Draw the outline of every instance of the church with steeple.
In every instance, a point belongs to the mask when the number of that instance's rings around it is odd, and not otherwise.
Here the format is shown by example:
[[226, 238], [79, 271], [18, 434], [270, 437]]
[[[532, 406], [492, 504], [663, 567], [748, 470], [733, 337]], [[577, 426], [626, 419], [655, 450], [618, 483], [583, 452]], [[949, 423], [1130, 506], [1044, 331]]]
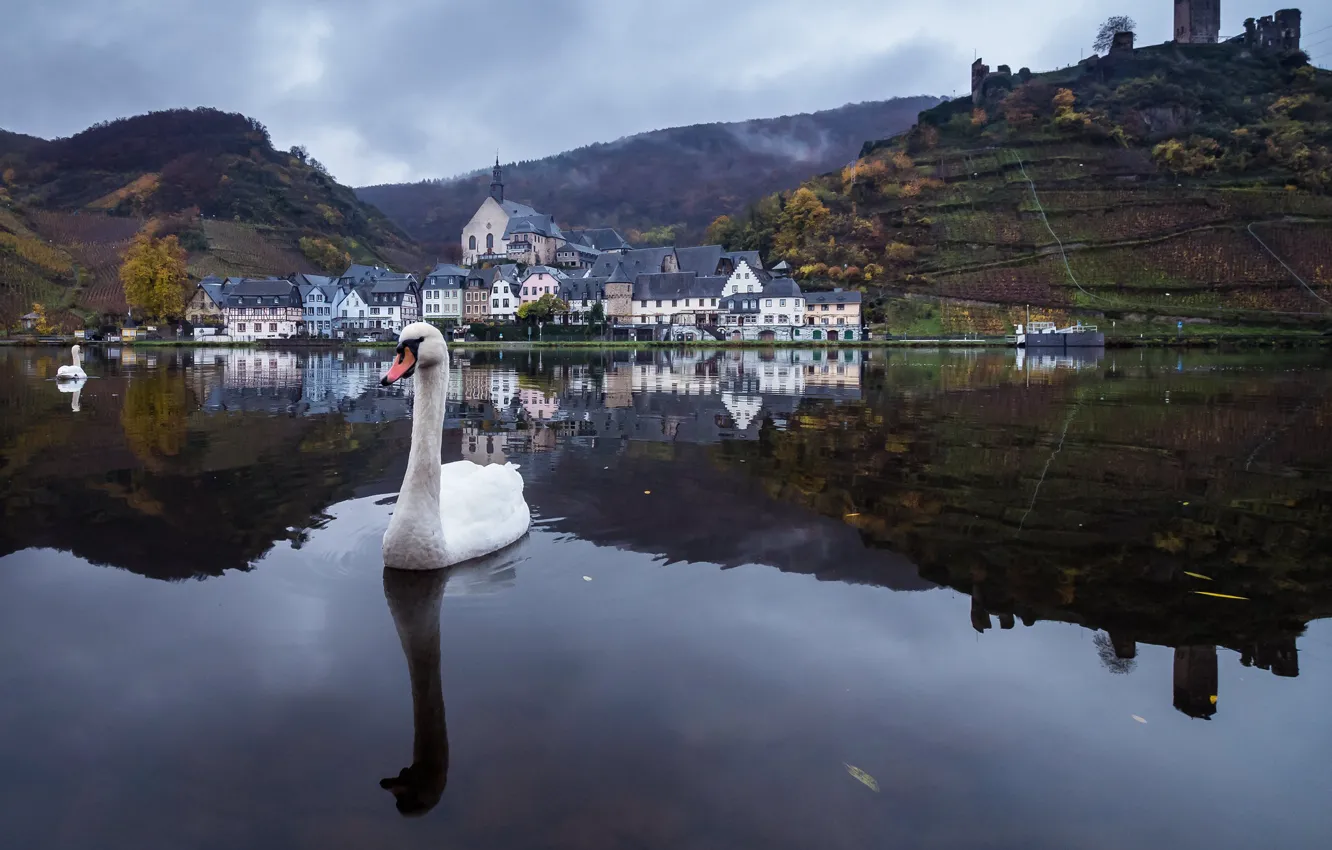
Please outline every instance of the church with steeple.
[[559, 230], [551, 216], [540, 214], [530, 206], [505, 199], [502, 169], [497, 156], [493, 170], [489, 194], [462, 230], [463, 263], [468, 266], [487, 261], [515, 261], [535, 263], [553, 263], [558, 241], [562, 241]]

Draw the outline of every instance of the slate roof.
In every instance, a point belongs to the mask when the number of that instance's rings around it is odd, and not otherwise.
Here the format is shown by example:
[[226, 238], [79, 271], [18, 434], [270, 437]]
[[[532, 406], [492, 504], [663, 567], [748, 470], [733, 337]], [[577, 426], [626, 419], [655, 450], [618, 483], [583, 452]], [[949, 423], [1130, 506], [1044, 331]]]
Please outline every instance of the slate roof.
[[761, 295], [765, 297], [801, 297], [802, 293], [798, 285], [793, 279], [783, 277], [775, 279], [769, 282], [763, 289]]
[[846, 303], [861, 303], [862, 293], [856, 290], [848, 290], [836, 289], [831, 291], [817, 292], [809, 292], [804, 294], [807, 305]]
[[589, 228], [585, 229], [567, 231], [566, 238], [571, 242], [575, 242], [594, 249], [599, 252], [631, 249], [631, 245], [619, 232], [612, 228]]
[[672, 273], [640, 274], [635, 278], [632, 298], [640, 300], [720, 297], [727, 278], [718, 276], [698, 276], [692, 270]]
[[318, 286], [322, 287], [336, 284], [339, 278], [326, 276], [301, 273], [298, 273], [293, 276], [293, 281], [299, 286]]
[[561, 299], [568, 301], [577, 301], [598, 300], [604, 298], [604, 286], [607, 280], [603, 278], [579, 278], [561, 281], [559, 291]]
[[527, 215], [510, 217], [503, 236], [506, 240], [515, 235], [523, 233], [532, 233], [549, 237], [562, 237], [561, 232], [553, 217], [548, 215], [534, 213]]
[[358, 264], [353, 264], [338, 278], [345, 283], [358, 284], [370, 278], [377, 277], [387, 274], [394, 274], [389, 269], [373, 266], [369, 266]]
[[[627, 271], [622, 263], [616, 263], [613, 268], [610, 274], [604, 277], [605, 283], [634, 283], [634, 279], [628, 275]], [[590, 274], [589, 277], [601, 277], [600, 275]], [[592, 271], [596, 271], [595, 267]]]
[[226, 288], [226, 284], [222, 279], [212, 276], [202, 279], [198, 287], [204, 291], [216, 306], [221, 307], [225, 306]]
[[298, 287], [289, 280], [281, 279], [243, 279], [227, 289], [225, 294], [227, 305], [231, 307], [254, 306], [301, 306], [301, 297]]
[[759, 253], [758, 251], [736, 251], [732, 252], [728, 252], [724, 255], [732, 260], [737, 267], [742, 259], [754, 270], [760, 270], [763, 268]]
[[518, 216], [518, 217], [539, 215], [535, 209], [527, 205], [512, 201], [506, 200], [499, 203], [504, 211], [511, 217]]
[[622, 264], [631, 277], [640, 274], [661, 273], [662, 265], [666, 258], [676, 252], [672, 246], [662, 248], [654, 248], [636, 249], [624, 254], [609, 253], [599, 256], [591, 271], [593, 276], [611, 276], [617, 264]]
[[453, 264], [439, 263], [429, 272], [428, 277], [439, 277], [443, 276], [466, 277], [469, 273], [468, 269]]
[[362, 298], [367, 304], [397, 306], [401, 306], [405, 296], [415, 292], [415, 282], [411, 275], [392, 274], [369, 281], [369, 285], [357, 288], [368, 290], [369, 298], [362, 292]]
[[680, 271], [692, 271], [699, 275], [712, 275], [717, 273], [719, 263], [723, 255], [722, 247], [718, 245], [701, 246], [675, 249]]

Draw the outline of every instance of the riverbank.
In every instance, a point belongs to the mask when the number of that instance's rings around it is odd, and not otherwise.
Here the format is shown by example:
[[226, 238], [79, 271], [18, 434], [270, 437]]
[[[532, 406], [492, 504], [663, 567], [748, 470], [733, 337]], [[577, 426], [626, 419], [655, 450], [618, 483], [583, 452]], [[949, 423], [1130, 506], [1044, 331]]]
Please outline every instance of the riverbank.
[[[921, 336], [848, 341], [634, 341], [573, 340], [543, 341], [457, 341], [449, 344], [474, 350], [698, 348], [702, 349], [859, 348], [1011, 348], [1014, 344], [1005, 337], [935, 337]], [[1297, 330], [1211, 329], [1169, 334], [1107, 335], [1105, 348], [1207, 348], [1212, 347], [1279, 348], [1332, 346], [1332, 333]], [[373, 342], [276, 340], [252, 342], [215, 342], [186, 340], [80, 341], [71, 337], [62, 339], [42, 339], [0, 340], [0, 346], [29, 347], [66, 347], [76, 342], [85, 347], [109, 346], [143, 348], [203, 348], [339, 350], [396, 347], [396, 341]]]

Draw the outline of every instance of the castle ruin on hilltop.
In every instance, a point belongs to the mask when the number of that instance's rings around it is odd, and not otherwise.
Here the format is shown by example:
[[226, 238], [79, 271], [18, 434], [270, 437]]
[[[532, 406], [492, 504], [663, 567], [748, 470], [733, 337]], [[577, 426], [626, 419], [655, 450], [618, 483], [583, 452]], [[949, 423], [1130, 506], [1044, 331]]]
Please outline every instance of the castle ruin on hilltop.
[[[1283, 9], [1265, 17], [1245, 19], [1245, 33], [1224, 40], [1220, 36], [1220, 0], [1174, 0], [1175, 14], [1174, 44], [1212, 44], [1223, 43], [1265, 50], [1300, 50], [1302, 13], [1298, 8]], [[995, 72], [978, 57], [971, 66], [971, 93], [973, 101], [979, 106], [984, 101], [991, 82], [1002, 88], [1010, 86], [1013, 75], [1008, 65], [1000, 65]], [[1131, 31], [1114, 34], [1109, 53], [1112, 59], [1117, 54], [1133, 53], [1135, 46], [1135, 35]], [[1025, 82], [1032, 74], [1025, 67], [1017, 76], [1019, 82]], [[1101, 57], [1094, 55], [1081, 61], [1085, 65], [1095, 64]]]
[[1217, 43], [1220, 36], [1220, 0], [1174, 0], [1174, 40], [1181, 44]]

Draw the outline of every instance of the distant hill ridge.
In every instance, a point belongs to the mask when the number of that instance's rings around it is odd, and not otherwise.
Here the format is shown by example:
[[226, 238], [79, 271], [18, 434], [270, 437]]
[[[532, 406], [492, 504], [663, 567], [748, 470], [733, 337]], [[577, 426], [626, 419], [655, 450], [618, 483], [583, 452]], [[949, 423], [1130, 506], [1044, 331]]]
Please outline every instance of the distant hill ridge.
[[[612, 142], [595, 144], [537, 160], [504, 166], [505, 195], [554, 216], [562, 227], [615, 227], [635, 242], [696, 242], [713, 218], [738, 209], [764, 195], [854, 159], [864, 140], [884, 137], [910, 128], [919, 112], [940, 102], [938, 98], [922, 96], [846, 105], [836, 109], [772, 118], [671, 128], [633, 135]], [[442, 251], [457, 243], [462, 228], [488, 193], [489, 168], [456, 178], [357, 188], [357, 195], [377, 207], [430, 250]]]
[[37, 301], [61, 314], [64, 325], [98, 313], [123, 313], [126, 307], [117, 272], [125, 249], [139, 229], [150, 227], [155, 233], [177, 235], [188, 252], [193, 275], [255, 275], [338, 270], [350, 260], [394, 265], [417, 271], [427, 262], [414, 243], [383, 215], [333, 179], [303, 148], [276, 151], [264, 125], [243, 115], [201, 108], [161, 111], [99, 124], [67, 138], [47, 140], [0, 130], [0, 319], [9, 324]]

